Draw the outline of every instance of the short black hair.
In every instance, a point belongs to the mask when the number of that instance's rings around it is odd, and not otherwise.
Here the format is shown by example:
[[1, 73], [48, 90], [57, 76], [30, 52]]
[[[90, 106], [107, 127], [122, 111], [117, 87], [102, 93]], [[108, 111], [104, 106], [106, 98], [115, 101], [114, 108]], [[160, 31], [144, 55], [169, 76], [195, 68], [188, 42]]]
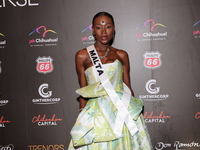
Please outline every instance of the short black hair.
[[114, 26], [114, 20], [112, 15], [107, 12], [102, 11], [104, 12], [100, 12], [96, 14], [93, 18], [92, 23], [92, 25], [94, 25], [94, 21], [97, 17], [101, 16], [105, 16], [109, 17], [112, 21], [112, 22]]

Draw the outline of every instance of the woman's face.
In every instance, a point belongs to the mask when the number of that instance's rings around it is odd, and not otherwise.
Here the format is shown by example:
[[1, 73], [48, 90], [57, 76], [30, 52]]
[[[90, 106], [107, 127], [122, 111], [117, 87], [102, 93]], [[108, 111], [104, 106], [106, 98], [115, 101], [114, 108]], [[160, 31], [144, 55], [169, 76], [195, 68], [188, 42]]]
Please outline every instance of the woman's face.
[[94, 20], [93, 29], [92, 27], [93, 31], [93, 32], [95, 35], [96, 42], [99, 42], [104, 45], [108, 44], [111, 39], [113, 38], [114, 32], [114, 26], [111, 18], [110, 18], [106, 16], [100, 16], [98, 17]]

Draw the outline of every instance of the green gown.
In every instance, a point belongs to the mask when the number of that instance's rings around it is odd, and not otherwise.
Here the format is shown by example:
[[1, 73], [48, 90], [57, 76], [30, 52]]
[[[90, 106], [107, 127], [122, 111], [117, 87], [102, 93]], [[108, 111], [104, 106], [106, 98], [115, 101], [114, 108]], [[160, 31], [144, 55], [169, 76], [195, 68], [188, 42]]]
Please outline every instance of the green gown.
[[[100, 83], [99, 78], [95, 70], [94, 65], [85, 71], [85, 73], [87, 80], [88, 86], [81, 88], [76, 91], [79, 94], [84, 97], [90, 98], [87, 103], [85, 107], [81, 112], [78, 117], [71, 131], [72, 140], [71, 141], [68, 150], [153, 150], [149, 134], [142, 114], [141, 113], [143, 105], [143, 101], [132, 96], [128, 106], [128, 111], [136, 124], [138, 131], [135, 135], [131, 135], [125, 123], [124, 124], [122, 129], [122, 133], [120, 137], [117, 136], [113, 130], [115, 123], [117, 114], [117, 110], [115, 106]], [[121, 98], [127, 87], [123, 82], [122, 78], [123, 71], [121, 62], [119, 60], [115, 60], [113, 63], [103, 64], [103, 68], [110, 81], [118, 95]]]

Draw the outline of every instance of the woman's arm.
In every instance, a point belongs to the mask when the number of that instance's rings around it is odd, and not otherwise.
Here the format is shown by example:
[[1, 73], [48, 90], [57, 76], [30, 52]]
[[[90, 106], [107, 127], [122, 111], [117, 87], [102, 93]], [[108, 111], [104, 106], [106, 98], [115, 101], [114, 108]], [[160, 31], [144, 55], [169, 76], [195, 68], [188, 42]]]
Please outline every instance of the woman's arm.
[[131, 87], [130, 72], [130, 65], [129, 60], [128, 53], [122, 50], [121, 49], [118, 53], [118, 54], [121, 59], [123, 67], [123, 79], [124, 83], [128, 86], [131, 91], [132, 96], [134, 96], [134, 93]]
[[[84, 71], [85, 71], [85, 64], [87, 56], [85, 52], [85, 50], [81, 50], [77, 52], [75, 58], [76, 69], [78, 77], [78, 79], [80, 87], [88, 86], [87, 85], [87, 83]], [[79, 107], [80, 111], [84, 108], [87, 102], [87, 100], [80, 96], [79, 99]]]

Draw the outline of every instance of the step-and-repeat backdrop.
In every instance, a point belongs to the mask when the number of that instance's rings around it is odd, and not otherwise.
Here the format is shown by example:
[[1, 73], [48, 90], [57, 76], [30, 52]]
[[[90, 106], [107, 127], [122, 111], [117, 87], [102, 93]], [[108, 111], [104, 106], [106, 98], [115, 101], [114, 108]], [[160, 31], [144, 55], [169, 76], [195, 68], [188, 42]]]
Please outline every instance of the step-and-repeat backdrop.
[[181, 0], [126, 0], [122, 1], [110, 0], [94, 0], [50, 0], [46, 1], [36, 0], [0, 0], [0, 112], [0, 150], [67, 150], [68, 144], [70, 140], [70, 131], [78, 114], [78, 95], [74, 92], [79, 87], [76, 74], [74, 57], [77, 51], [94, 43], [94, 39], [91, 30], [91, 21], [94, 15], [100, 11], [107, 11], [114, 16], [116, 27], [116, 37], [113, 46], [122, 49], [126, 50], [129, 54], [131, 66], [131, 83], [136, 96], [144, 100], [144, 109], [143, 113], [150, 133], [153, 144], [154, 150], [196, 150], [200, 149], [200, 34], [200, 0], [189, 0], [185, 1]]

